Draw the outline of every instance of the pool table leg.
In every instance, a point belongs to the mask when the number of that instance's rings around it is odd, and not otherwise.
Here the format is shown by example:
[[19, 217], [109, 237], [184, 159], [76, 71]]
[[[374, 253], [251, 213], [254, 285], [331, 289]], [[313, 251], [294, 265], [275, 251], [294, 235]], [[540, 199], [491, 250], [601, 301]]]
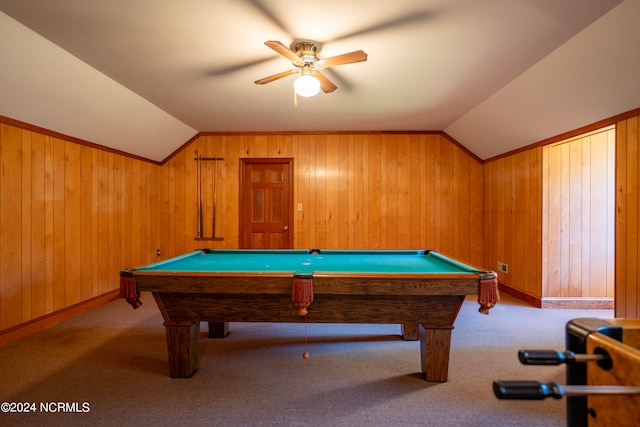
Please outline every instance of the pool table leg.
[[428, 328], [421, 324], [419, 328], [421, 355], [422, 372], [426, 381], [441, 382], [446, 382], [448, 378], [448, 374], [449, 360], [451, 337], [453, 326], [448, 326], [436, 328]]
[[229, 333], [229, 322], [208, 322], [209, 338], [225, 338]]
[[200, 330], [200, 321], [165, 321], [163, 325], [166, 327], [166, 331], [170, 376], [173, 378], [190, 378], [198, 367], [198, 338]]
[[419, 325], [416, 323], [404, 323], [400, 326], [402, 326], [402, 336], [405, 341], [414, 341], [419, 339], [419, 329], [418, 331]]

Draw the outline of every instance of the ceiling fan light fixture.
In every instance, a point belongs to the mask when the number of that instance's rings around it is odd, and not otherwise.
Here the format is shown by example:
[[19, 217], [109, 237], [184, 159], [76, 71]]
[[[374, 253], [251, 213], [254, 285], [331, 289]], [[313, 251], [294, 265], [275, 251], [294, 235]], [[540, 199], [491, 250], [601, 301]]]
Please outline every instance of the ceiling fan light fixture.
[[310, 97], [314, 96], [318, 94], [320, 90], [320, 81], [316, 78], [310, 75], [302, 75], [294, 81], [294, 89], [295, 93], [299, 96], [306, 97]]

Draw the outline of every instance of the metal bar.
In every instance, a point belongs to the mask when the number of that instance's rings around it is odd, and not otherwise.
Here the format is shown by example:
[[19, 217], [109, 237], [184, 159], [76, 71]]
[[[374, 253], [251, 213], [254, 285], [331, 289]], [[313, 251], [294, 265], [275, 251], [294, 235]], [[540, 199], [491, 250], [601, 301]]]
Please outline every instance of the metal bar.
[[535, 381], [494, 381], [493, 386], [494, 393], [498, 399], [531, 400], [541, 400], [550, 397], [557, 399], [567, 396], [609, 395], [631, 395], [640, 394], [640, 387], [632, 386], [618, 386], [614, 385], [610, 386], [600, 385], [561, 385], [556, 382], [550, 382], [546, 383]]
[[561, 386], [566, 396], [604, 395], [631, 395], [640, 394], [640, 387], [630, 386], [604, 386], [594, 385], [590, 386], [570, 385]]

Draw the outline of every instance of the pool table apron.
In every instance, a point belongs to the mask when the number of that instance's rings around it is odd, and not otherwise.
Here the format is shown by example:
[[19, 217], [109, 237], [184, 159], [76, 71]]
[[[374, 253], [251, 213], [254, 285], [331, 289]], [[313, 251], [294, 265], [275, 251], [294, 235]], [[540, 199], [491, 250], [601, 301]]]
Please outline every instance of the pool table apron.
[[[478, 278], [448, 280], [444, 278], [438, 280], [417, 278], [404, 280], [379, 278], [375, 279], [325, 277], [313, 275], [313, 299], [306, 321], [314, 323], [360, 323], [401, 324], [404, 340], [420, 340], [422, 372], [426, 381], [447, 382], [451, 336], [454, 322], [466, 295], [478, 293]], [[209, 322], [209, 337], [224, 337], [228, 332], [228, 322], [302, 322], [305, 318], [298, 315], [292, 303], [291, 290], [291, 276], [265, 278], [258, 281], [241, 277], [183, 277], [138, 275], [135, 280], [138, 291], [151, 291], [164, 319], [166, 329], [171, 377], [190, 377], [198, 367], [198, 340], [201, 321]], [[175, 292], [178, 287], [182, 292]]]

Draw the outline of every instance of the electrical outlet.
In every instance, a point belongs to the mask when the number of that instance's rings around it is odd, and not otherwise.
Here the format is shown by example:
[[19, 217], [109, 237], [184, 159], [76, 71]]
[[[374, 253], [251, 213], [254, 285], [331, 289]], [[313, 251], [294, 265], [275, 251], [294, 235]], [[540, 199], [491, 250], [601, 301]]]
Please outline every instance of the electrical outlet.
[[159, 249], [158, 250], [157, 248], [156, 255], [158, 258], [161, 254], [161, 250]]
[[505, 263], [501, 262], [497, 262], [497, 270], [503, 273], [508, 274], [508, 265]]

